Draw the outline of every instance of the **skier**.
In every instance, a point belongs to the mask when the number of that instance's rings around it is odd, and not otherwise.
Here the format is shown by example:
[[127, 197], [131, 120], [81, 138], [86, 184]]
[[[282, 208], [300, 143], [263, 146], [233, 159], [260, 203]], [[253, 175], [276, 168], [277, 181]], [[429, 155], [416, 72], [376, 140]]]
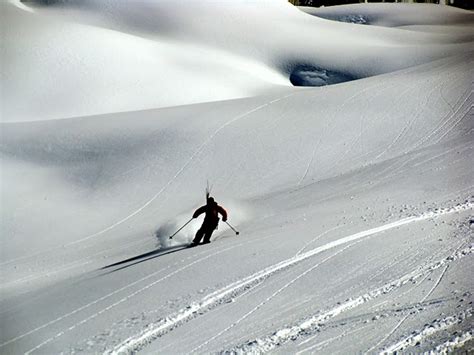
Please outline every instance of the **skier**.
[[197, 232], [194, 239], [191, 244], [191, 246], [198, 245], [202, 238], [204, 237], [203, 243], [210, 243], [210, 239], [215, 229], [217, 229], [218, 224], [219, 220], [218, 214], [222, 214], [222, 219], [225, 223], [227, 219], [227, 214], [226, 210], [215, 202], [213, 197], [207, 196], [207, 204], [197, 209], [193, 214], [193, 218], [196, 218], [203, 213], [205, 213], [205, 217], [203, 223], [201, 227]]

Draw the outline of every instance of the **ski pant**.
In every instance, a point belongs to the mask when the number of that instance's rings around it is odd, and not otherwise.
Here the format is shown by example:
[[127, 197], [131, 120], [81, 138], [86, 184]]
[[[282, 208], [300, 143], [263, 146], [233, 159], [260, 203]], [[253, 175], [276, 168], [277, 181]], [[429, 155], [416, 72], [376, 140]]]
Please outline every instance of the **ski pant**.
[[203, 224], [199, 230], [197, 232], [193, 241], [194, 245], [200, 243], [201, 240], [204, 236], [204, 238], [203, 242], [206, 243], [210, 242], [210, 239], [213, 233], [217, 226], [218, 225], [209, 225]]

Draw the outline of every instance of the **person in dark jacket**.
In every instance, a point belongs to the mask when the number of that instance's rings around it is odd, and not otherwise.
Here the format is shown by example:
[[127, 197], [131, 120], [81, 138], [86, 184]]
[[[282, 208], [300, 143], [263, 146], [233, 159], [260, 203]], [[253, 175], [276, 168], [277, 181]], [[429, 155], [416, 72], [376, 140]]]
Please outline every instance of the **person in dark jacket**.
[[204, 237], [203, 243], [210, 243], [210, 239], [215, 229], [217, 228], [219, 220], [218, 214], [222, 214], [222, 220], [225, 222], [227, 219], [227, 214], [226, 210], [215, 202], [213, 197], [207, 197], [207, 204], [197, 209], [193, 214], [193, 218], [196, 218], [203, 213], [205, 213], [205, 217], [202, 225], [200, 229], [198, 230], [192, 243], [192, 245], [197, 245], [201, 240]]

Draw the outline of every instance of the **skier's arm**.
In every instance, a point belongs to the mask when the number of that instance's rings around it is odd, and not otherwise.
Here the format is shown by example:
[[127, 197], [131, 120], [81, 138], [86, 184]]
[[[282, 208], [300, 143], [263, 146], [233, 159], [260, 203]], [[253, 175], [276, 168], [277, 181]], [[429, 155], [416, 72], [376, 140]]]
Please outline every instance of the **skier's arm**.
[[223, 218], [222, 219], [225, 223], [227, 219], [227, 211], [222, 207], [220, 206], [216, 207], [218, 208], [218, 212], [221, 214]]
[[193, 215], [193, 218], [197, 218], [200, 215], [205, 212], [206, 208], [206, 206], [202, 206], [196, 210]]

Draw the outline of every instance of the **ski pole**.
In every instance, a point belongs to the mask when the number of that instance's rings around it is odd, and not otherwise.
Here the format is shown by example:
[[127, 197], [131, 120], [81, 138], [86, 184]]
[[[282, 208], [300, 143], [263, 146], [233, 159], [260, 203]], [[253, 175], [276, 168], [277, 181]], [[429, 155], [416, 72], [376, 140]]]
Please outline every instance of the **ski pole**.
[[174, 239], [172, 238], [179, 232], [193, 220], [193, 218], [192, 218], [189, 220], [181, 227], [172, 235], [168, 238], [170, 239]]
[[239, 235], [239, 231], [238, 231], [230, 224], [226, 221], [224, 222], [237, 234], [235, 235]]

